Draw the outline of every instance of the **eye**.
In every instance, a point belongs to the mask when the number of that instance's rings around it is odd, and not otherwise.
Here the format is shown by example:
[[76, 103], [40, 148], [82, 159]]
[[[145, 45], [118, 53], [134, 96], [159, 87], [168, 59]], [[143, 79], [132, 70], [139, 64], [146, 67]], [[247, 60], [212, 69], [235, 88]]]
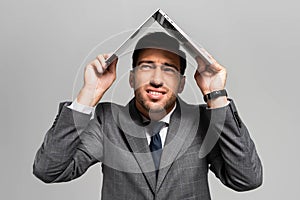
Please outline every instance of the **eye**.
[[163, 66], [162, 69], [163, 71], [169, 74], [175, 74], [179, 72], [173, 67], [167, 66]]
[[141, 66], [140, 64], [139, 69], [143, 70], [147, 71], [145, 70], [150, 70], [154, 68], [153, 66], [145, 64], [142, 65]]

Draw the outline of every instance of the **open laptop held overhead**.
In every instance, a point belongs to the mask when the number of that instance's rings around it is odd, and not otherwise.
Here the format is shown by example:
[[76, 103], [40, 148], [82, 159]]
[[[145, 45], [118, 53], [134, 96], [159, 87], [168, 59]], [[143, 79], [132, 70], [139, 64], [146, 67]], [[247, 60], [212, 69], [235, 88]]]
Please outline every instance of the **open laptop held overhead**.
[[193, 57], [195, 58], [198, 56], [208, 65], [212, 65], [212, 61], [209, 57], [206, 50], [203, 48], [198, 47], [182, 29], [164, 12], [160, 9], [159, 9], [153, 13], [128, 39], [106, 60], [106, 64], [109, 65], [118, 57], [120, 57], [127, 49], [132, 43], [134, 41], [138, 39], [152, 24], [156, 22], [169, 33], [169, 34], [177, 39], [182, 47]]

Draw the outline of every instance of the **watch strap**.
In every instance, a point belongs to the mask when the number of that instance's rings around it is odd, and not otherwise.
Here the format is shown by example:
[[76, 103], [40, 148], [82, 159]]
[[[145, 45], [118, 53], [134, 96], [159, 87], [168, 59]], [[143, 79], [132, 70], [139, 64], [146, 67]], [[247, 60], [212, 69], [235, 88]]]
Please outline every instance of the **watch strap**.
[[203, 96], [204, 101], [207, 102], [209, 100], [211, 100], [222, 96], [226, 96], [227, 98], [227, 91], [224, 89], [220, 90], [214, 91]]

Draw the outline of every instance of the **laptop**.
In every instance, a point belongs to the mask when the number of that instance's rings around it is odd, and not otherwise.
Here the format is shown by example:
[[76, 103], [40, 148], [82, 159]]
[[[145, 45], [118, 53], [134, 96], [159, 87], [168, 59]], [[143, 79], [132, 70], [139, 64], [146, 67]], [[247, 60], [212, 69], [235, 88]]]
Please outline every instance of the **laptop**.
[[118, 47], [116, 51], [108, 58], [105, 61], [108, 66], [118, 57], [120, 57], [123, 53], [127, 51], [128, 47], [134, 42], [136, 42], [151, 25], [156, 22], [163, 28], [165, 29], [167, 33], [177, 39], [182, 47], [195, 59], [198, 55], [207, 65], [211, 65], [213, 63], [208, 54], [206, 50], [202, 47], [197, 46], [186, 33], [184, 33], [182, 29], [164, 12], [160, 9], [158, 9], [141, 25], [138, 28], [120, 47]]

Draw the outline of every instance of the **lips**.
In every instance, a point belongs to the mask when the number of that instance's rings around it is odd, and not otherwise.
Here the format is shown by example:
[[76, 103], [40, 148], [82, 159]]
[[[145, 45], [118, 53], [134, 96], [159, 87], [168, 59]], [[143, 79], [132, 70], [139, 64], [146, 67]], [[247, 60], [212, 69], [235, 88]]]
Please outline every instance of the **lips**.
[[149, 90], [145, 90], [147, 91], [147, 95], [150, 99], [157, 100], [161, 99], [166, 92], [162, 90], [152, 89], [147, 89]]

